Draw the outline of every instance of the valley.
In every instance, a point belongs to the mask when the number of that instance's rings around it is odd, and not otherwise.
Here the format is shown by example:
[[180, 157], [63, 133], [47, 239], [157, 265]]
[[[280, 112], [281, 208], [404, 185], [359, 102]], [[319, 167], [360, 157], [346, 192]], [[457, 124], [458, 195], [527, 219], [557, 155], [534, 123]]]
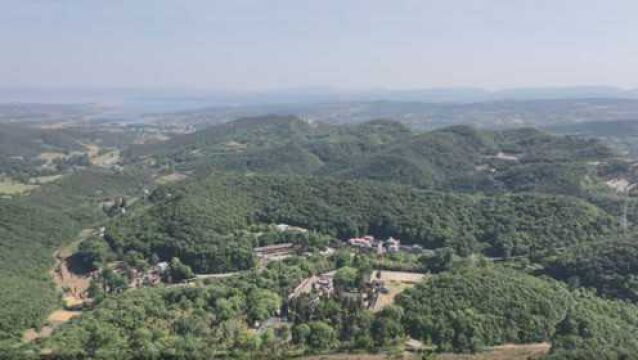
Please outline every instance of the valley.
[[[638, 348], [630, 335], [638, 324], [638, 306], [634, 305], [633, 235], [638, 213], [633, 192], [627, 190], [634, 181], [633, 161], [599, 140], [573, 136], [559, 136], [532, 129], [485, 130], [463, 125], [422, 132], [386, 119], [343, 125], [313, 123], [291, 116], [262, 116], [241, 119], [183, 134], [173, 134], [165, 141], [142, 144], [131, 137], [126, 144], [108, 146], [106, 140], [73, 138], [87, 161], [32, 176], [23, 186], [33, 184], [29, 191], [3, 199], [8, 206], [38, 209], [48, 221], [74, 225], [51, 242], [39, 223], [28, 231], [42, 231], [39, 241], [4, 243], [31, 251], [38, 266], [24, 292], [50, 285], [41, 303], [27, 302], [38, 314], [28, 318], [10, 307], [5, 315], [24, 321], [20, 327], [6, 327], [4, 340], [16, 351], [31, 346], [37, 354], [55, 354], [60, 357], [94, 356], [135, 358], [138, 351], [156, 351], [163, 356], [192, 353], [230, 358], [249, 356], [340, 358], [430, 355], [438, 359], [512, 359], [526, 357], [557, 359], [566, 351], [623, 353]], [[591, 317], [601, 325], [625, 329], [615, 333], [594, 326], [591, 337], [574, 332], [572, 323], [581, 324]], [[67, 157], [51, 152], [34, 155], [50, 163]], [[2, 223], [8, 234], [24, 220]], [[27, 276], [3, 269], [17, 280]], [[576, 351], [565, 340], [578, 338]]]

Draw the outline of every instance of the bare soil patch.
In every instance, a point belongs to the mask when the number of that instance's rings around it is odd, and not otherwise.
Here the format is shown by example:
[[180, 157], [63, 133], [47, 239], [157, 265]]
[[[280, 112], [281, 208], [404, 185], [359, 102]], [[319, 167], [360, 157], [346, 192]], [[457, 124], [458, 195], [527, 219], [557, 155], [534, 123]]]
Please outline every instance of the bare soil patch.
[[[90, 284], [90, 277], [84, 274], [79, 274], [72, 271], [73, 266], [71, 256], [77, 243], [91, 234], [92, 229], [85, 229], [78, 235], [78, 240], [62, 247], [54, 253], [55, 264], [49, 272], [57, 288], [64, 291], [64, 300], [66, 308], [72, 308], [81, 307], [88, 299], [86, 292]], [[64, 309], [59, 309], [52, 312], [48, 317], [46, 326], [42, 327], [39, 331], [35, 329], [30, 329], [25, 332], [23, 336], [23, 341], [30, 342], [50, 336], [56, 327], [66, 322], [75, 317], [80, 316], [82, 312]]]
[[633, 185], [626, 179], [621, 178], [617, 178], [615, 179], [607, 180], [606, 185], [609, 187], [619, 193], [627, 192], [630, 188]]
[[118, 163], [120, 159], [120, 154], [119, 150], [113, 150], [100, 155], [96, 155], [98, 156], [91, 157], [91, 163], [96, 166], [107, 167], [112, 166]]
[[[379, 279], [384, 282], [384, 287], [388, 289], [388, 293], [380, 293], [376, 301], [371, 309], [374, 312], [379, 312], [385, 307], [394, 303], [396, 296], [403, 292], [404, 290], [414, 286], [415, 284], [420, 282], [427, 278], [428, 274], [393, 271], [385, 271], [381, 270]], [[375, 271], [372, 275], [374, 279], [377, 277], [379, 272]]]
[[81, 311], [55, 310], [57, 311], [55, 311], [49, 315], [48, 320], [51, 325], [58, 325], [68, 321], [73, 318], [79, 316], [81, 313]]
[[156, 182], [161, 185], [178, 182], [188, 178], [188, 176], [184, 174], [177, 172], [175, 172], [170, 174], [161, 176], [157, 178]]
[[546, 343], [523, 344], [507, 344], [490, 348], [488, 351], [476, 354], [441, 354], [436, 357], [437, 360], [508, 360], [531, 359], [539, 359], [548, 353], [551, 347], [551, 343]]
[[[300, 359], [307, 360], [387, 360], [388, 358], [387, 354], [331, 354], [329, 355], [319, 355], [304, 357]], [[418, 359], [410, 354], [405, 354], [403, 358], [407, 360]]]
[[84, 274], [79, 274], [70, 270], [75, 267], [72, 263], [73, 259], [69, 255], [62, 252], [57, 252], [55, 256], [56, 258], [56, 265], [50, 272], [56, 286], [65, 292], [65, 302], [77, 304], [77, 299], [81, 301], [85, 298], [86, 292], [90, 284], [90, 277]]
[[41, 338], [49, 337], [52, 334], [56, 327], [68, 321], [77, 316], [81, 315], [81, 311], [56, 310], [50, 314], [47, 320], [48, 325], [44, 326], [38, 331], [35, 329], [30, 329], [25, 332], [23, 336], [23, 340], [27, 342], [31, 342]]
[[[441, 360], [503, 360], [540, 359], [550, 351], [551, 343], [543, 343], [521, 344], [507, 344], [500, 346], [492, 347], [488, 350], [484, 352], [475, 354], [463, 354], [447, 353], [436, 355], [434, 359]], [[388, 359], [388, 354], [331, 354], [327, 355], [319, 355], [303, 357], [300, 359], [307, 360], [384, 360]], [[404, 353], [403, 359], [408, 360], [419, 359], [418, 355], [410, 353]]]

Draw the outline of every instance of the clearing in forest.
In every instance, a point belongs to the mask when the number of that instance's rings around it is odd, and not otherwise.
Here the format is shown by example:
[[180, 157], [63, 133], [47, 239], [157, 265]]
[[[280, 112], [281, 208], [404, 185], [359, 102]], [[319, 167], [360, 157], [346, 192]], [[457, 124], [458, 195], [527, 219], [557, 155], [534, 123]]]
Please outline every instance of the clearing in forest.
[[38, 331], [35, 329], [29, 329], [24, 333], [23, 340], [27, 342], [31, 342], [36, 340], [40, 338], [44, 338], [50, 336], [55, 328], [60, 325], [80, 315], [82, 311], [56, 310], [50, 314], [47, 320], [48, 325], [44, 326]]
[[396, 296], [401, 293], [406, 289], [411, 287], [427, 278], [428, 274], [407, 272], [377, 270], [372, 273], [372, 279], [378, 279], [382, 281], [386, 289], [388, 290], [387, 293], [379, 292], [378, 297], [374, 304], [370, 307], [373, 312], [379, 312], [385, 307], [394, 303]]

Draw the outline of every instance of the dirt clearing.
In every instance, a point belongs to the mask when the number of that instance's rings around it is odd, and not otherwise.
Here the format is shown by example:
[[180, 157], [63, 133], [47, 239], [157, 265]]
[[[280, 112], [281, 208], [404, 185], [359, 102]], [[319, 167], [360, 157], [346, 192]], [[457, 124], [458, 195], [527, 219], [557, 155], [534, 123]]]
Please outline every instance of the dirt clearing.
[[551, 347], [551, 343], [536, 343], [532, 344], [507, 344], [490, 348], [488, 351], [476, 354], [441, 354], [436, 357], [437, 360], [508, 360], [531, 359], [539, 359], [548, 353]]
[[62, 323], [66, 322], [75, 317], [79, 316], [81, 313], [81, 311], [73, 311], [61, 310], [57, 310], [50, 314], [48, 318], [48, 322], [53, 325], [58, 325]]
[[56, 310], [50, 314], [47, 320], [48, 325], [44, 326], [38, 332], [34, 329], [30, 329], [25, 332], [23, 336], [23, 340], [29, 342], [35, 341], [40, 338], [44, 338], [50, 336], [55, 328], [61, 324], [62, 324], [81, 314], [80, 310], [78, 311]]
[[186, 179], [188, 176], [184, 174], [177, 172], [175, 172], [170, 174], [161, 176], [156, 179], [156, 182], [161, 185], [169, 184], [170, 183], [175, 183]]
[[411, 287], [427, 278], [428, 274], [392, 271], [382, 271], [374, 271], [371, 277], [383, 281], [385, 288], [389, 291], [386, 293], [380, 293], [377, 299], [371, 308], [372, 312], [379, 312], [385, 307], [394, 303], [396, 296], [403, 292], [406, 289]]
[[91, 163], [96, 166], [105, 167], [109, 167], [115, 165], [119, 162], [120, 158], [120, 154], [119, 150], [113, 150], [91, 158]]
[[38, 330], [34, 329], [30, 329], [25, 332], [23, 336], [23, 341], [30, 342], [50, 336], [55, 328], [73, 318], [81, 315], [81, 311], [67, 310], [70, 309], [81, 309], [87, 300], [86, 291], [90, 284], [90, 278], [87, 276], [73, 273], [70, 269], [71, 255], [79, 242], [83, 239], [87, 238], [92, 233], [93, 229], [84, 229], [79, 234], [75, 241], [67, 244], [62, 247], [54, 253], [55, 265], [49, 272], [57, 288], [64, 292], [64, 302], [67, 309], [58, 309], [49, 314], [47, 321], [47, 325]]
[[[539, 359], [548, 353], [551, 347], [551, 343], [534, 343], [532, 344], [507, 344], [490, 348], [484, 352], [473, 354], [462, 354], [446, 353], [435, 355], [433, 359], [440, 360], [504, 360]], [[330, 354], [328, 355], [321, 355], [302, 357], [303, 360], [384, 360], [389, 359], [388, 354]], [[406, 360], [420, 359], [420, 356], [410, 353], [405, 353], [402, 358]]]
[[[306, 357], [302, 357], [301, 359], [306, 360], [388, 360], [388, 354], [332, 354], [330, 355], [318, 355]], [[402, 358], [408, 360], [416, 359], [418, 358], [410, 354], [407, 354]]]

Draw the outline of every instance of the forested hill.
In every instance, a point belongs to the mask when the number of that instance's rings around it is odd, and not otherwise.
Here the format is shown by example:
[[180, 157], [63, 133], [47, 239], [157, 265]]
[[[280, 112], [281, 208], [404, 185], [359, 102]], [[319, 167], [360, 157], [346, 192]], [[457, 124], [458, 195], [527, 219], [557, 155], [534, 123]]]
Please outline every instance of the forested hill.
[[636, 334], [638, 327], [638, 306], [624, 302], [599, 299], [586, 291], [568, 291], [565, 286], [557, 282], [534, 277], [503, 268], [496, 267], [490, 268], [462, 267], [458, 270], [434, 276], [431, 280], [405, 292], [398, 302], [405, 310], [404, 318], [407, 333], [416, 338], [423, 338], [443, 349], [454, 351], [476, 351], [487, 344], [538, 342], [551, 340], [552, 346], [548, 359], [632, 359], [638, 349]]
[[140, 194], [144, 181], [143, 173], [137, 172], [116, 173], [103, 169], [91, 169], [76, 172], [56, 182], [40, 187], [28, 196], [10, 199], [0, 198], [0, 287], [2, 291], [0, 298], [0, 349], [6, 340], [20, 340], [25, 328], [42, 326], [49, 312], [57, 306], [59, 297], [52, 283], [48, 272], [53, 263], [53, 253], [62, 243], [73, 240], [80, 230], [106, 218], [100, 205], [105, 198], [130, 194]]
[[155, 205], [121, 218], [109, 228], [107, 237], [113, 250], [122, 255], [133, 249], [149, 257], [156, 253], [167, 260], [176, 255], [199, 271], [223, 271], [246, 267], [252, 244], [248, 239], [229, 238], [230, 234], [251, 224], [281, 222], [304, 227], [343, 238], [363, 234], [400, 237], [405, 243], [419, 244], [429, 248], [451, 247], [461, 254], [480, 252], [496, 256], [525, 255], [541, 255], [566, 246], [591, 241], [616, 232], [616, 221], [606, 213], [585, 201], [569, 197], [527, 194], [486, 196], [425, 191], [403, 186], [363, 181], [347, 181], [329, 178], [288, 176], [213, 174], [206, 178], [159, 189], [151, 197]]
[[477, 191], [534, 191], [569, 194], [578, 194], [600, 184], [595, 163], [606, 161], [617, 155], [599, 141], [570, 137], [553, 136], [535, 129], [523, 129], [499, 131], [478, 130], [467, 126], [456, 126], [425, 133], [413, 132], [397, 122], [380, 120], [354, 125], [339, 126], [308, 122], [295, 117], [280, 117], [270, 116], [242, 119], [173, 138], [164, 143], [132, 146], [126, 155], [131, 163], [142, 158], [156, 167], [187, 171], [198, 170], [203, 173], [211, 171], [238, 171], [311, 175], [324, 175], [348, 179], [371, 179], [405, 184], [429, 189]]
[[545, 259], [545, 273], [576, 286], [581, 286], [596, 289], [600, 295], [634, 301], [638, 301], [638, 245], [635, 234], [621, 239], [610, 241], [603, 241], [571, 247], [568, 251], [563, 252], [559, 255]]
[[371, 145], [382, 145], [412, 134], [407, 128], [397, 122], [377, 120], [358, 125], [348, 126], [337, 126], [319, 123], [311, 123], [293, 116], [277, 116], [273, 115], [238, 119], [234, 121], [214, 126], [189, 134], [179, 135], [161, 143], [133, 145], [126, 154], [131, 158], [146, 157], [166, 158], [183, 165], [194, 166], [198, 161], [211, 156], [232, 155], [250, 153], [254, 150], [260, 150], [277, 148], [290, 143], [307, 145], [330, 144], [337, 146], [333, 150], [338, 150], [339, 146], [347, 145], [352, 146], [357, 145], [361, 147], [363, 151], [369, 151]]

